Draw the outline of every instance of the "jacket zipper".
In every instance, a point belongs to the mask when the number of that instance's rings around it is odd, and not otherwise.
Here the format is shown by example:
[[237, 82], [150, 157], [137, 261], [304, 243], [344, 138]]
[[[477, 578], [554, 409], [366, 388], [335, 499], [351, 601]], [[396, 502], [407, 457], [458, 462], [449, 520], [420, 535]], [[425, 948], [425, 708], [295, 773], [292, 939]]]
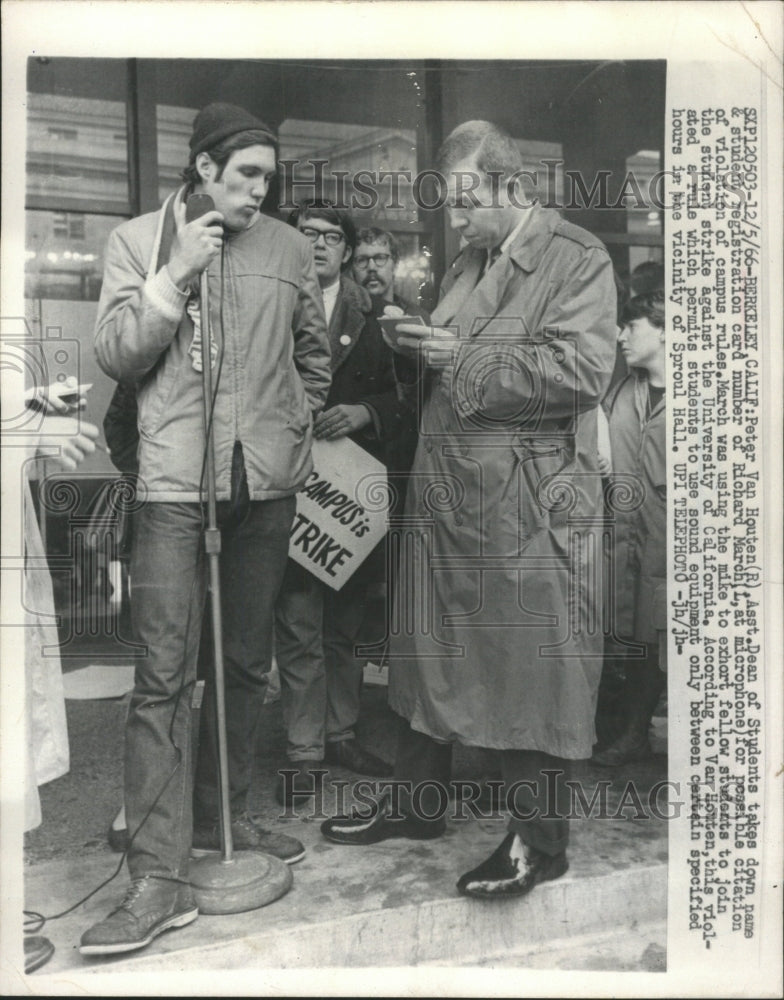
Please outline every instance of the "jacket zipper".
[[[233, 420], [233, 434], [232, 449], [235, 442], [240, 441], [239, 424], [239, 411], [238, 402], [240, 390], [237, 358], [238, 354], [238, 347], [234, 336], [226, 336], [224, 330], [224, 350], [228, 351], [231, 344], [231, 352], [229, 357], [232, 381], [232, 391], [231, 408]], [[227, 305], [229, 309], [229, 323], [233, 330], [232, 324], [234, 317], [234, 304], [237, 300], [232, 296], [233, 286], [228, 240], [224, 240], [222, 244], [222, 261], [225, 266], [224, 285], [220, 291], [224, 297], [224, 317]]]

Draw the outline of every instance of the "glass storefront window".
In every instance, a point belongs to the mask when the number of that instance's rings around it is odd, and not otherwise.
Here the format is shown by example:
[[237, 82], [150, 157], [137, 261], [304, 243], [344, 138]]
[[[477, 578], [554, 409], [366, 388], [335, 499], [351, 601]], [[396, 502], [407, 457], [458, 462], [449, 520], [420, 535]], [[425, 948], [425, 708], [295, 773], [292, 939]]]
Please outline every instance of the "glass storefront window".
[[663, 222], [661, 210], [656, 206], [655, 195], [661, 196], [661, 184], [654, 183], [654, 179], [659, 171], [660, 155], [658, 151], [642, 150], [626, 160], [626, 177], [633, 177], [640, 196], [635, 193], [627, 197], [627, 229], [630, 234], [644, 234], [648, 236], [663, 236]]
[[[633, 236], [657, 237], [663, 241], [663, 223], [662, 212], [654, 202], [654, 195], [661, 195], [662, 187], [653, 180], [660, 168], [660, 152], [653, 150], [640, 150], [626, 161], [627, 176], [633, 176], [643, 199], [632, 197], [627, 202], [627, 232]], [[639, 264], [650, 261], [663, 264], [663, 247], [659, 245], [648, 245], [636, 246], [632, 244], [629, 248], [629, 268], [630, 274]], [[642, 200], [646, 201], [648, 205], [637, 204]]]
[[111, 231], [123, 221], [124, 217], [78, 213], [30, 210], [26, 213], [25, 298], [32, 300], [46, 299], [98, 301], [102, 280], [106, 242]]
[[419, 221], [413, 194], [413, 180], [416, 174], [416, 134], [414, 130], [295, 119], [287, 118], [280, 127], [281, 197], [284, 206], [310, 199], [319, 193], [349, 207], [358, 226], [398, 227]]
[[28, 60], [26, 197], [25, 297], [29, 300], [97, 301], [100, 292], [105, 246], [110, 231], [130, 215], [127, 115], [126, 107], [127, 69], [125, 60], [34, 57]]
[[195, 116], [199, 109], [158, 104], [156, 109], [159, 197], [161, 203], [182, 184], [181, 174], [189, 159], [189, 141]]
[[431, 255], [419, 226], [419, 211], [413, 194], [417, 168], [416, 131], [395, 126], [372, 126], [287, 118], [280, 127], [280, 202], [285, 216], [294, 205], [320, 195], [348, 208], [358, 229], [373, 227], [391, 231], [398, 242], [400, 254], [395, 276], [395, 289], [406, 301], [428, 303], [432, 290]]
[[523, 160], [523, 169], [526, 174], [523, 182], [530, 185], [532, 195], [545, 205], [562, 205], [564, 196], [563, 148], [561, 143], [515, 138]]
[[111, 209], [120, 214], [129, 214], [126, 110], [124, 102], [46, 93], [29, 93], [28, 101], [27, 198], [69, 208], [83, 208], [100, 204], [102, 210]]

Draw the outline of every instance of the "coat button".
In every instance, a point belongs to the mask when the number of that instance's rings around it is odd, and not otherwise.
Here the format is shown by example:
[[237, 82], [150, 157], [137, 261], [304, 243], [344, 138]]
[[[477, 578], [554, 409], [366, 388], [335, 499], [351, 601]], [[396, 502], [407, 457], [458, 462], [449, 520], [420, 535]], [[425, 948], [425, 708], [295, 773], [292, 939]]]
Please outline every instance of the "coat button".
[[428, 454], [432, 453], [433, 447], [432, 442], [428, 441], [425, 446], [425, 450], [426, 450]]
[[456, 513], [454, 520], [455, 520], [455, 524], [459, 526], [462, 526], [464, 522], [462, 515], [458, 513], [457, 515]]

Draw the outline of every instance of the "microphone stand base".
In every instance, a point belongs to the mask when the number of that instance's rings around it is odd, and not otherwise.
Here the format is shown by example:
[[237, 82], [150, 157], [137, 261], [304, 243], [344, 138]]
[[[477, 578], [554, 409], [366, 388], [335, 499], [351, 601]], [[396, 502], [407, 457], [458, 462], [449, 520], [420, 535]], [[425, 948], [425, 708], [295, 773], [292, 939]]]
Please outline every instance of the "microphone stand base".
[[227, 863], [219, 853], [190, 860], [189, 877], [200, 913], [213, 915], [243, 912], [263, 907], [285, 895], [292, 886], [293, 878], [289, 866], [277, 858], [259, 852], [242, 851], [234, 852], [232, 860]]

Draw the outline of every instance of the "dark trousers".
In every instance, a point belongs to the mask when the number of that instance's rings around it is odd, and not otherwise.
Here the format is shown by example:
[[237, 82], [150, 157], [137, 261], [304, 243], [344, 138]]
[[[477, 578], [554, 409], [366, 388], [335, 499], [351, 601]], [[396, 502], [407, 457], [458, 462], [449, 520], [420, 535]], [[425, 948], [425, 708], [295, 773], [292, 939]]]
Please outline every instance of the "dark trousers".
[[357, 640], [366, 617], [368, 604], [366, 583], [361, 568], [337, 593], [290, 559], [276, 608], [276, 657], [280, 675], [282, 711], [287, 734], [287, 755], [291, 761], [320, 761], [324, 758], [325, 742], [338, 742], [354, 738], [359, 715], [364, 659], [355, 655]]
[[[511, 816], [507, 829], [518, 834], [524, 843], [552, 856], [566, 850], [569, 837], [568, 817], [570, 806], [569, 791], [565, 784], [569, 774], [569, 762], [538, 751], [528, 750], [499, 750], [503, 781]], [[400, 808], [402, 812], [422, 822], [444, 823], [443, 819], [427, 819], [444, 813], [444, 796], [451, 777], [451, 744], [440, 742], [427, 735], [415, 731], [401, 718], [394, 774], [396, 780], [410, 782], [413, 790], [419, 784], [419, 792], [413, 797], [401, 796]]]
[[[125, 797], [128, 828], [134, 838], [127, 856], [132, 877], [154, 872], [187, 877], [194, 803], [199, 820], [217, 816], [218, 801], [214, 746], [214, 692], [208, 679], [202, 716], [205, 736], [200, 743], [194, 792], [191, 771], [191, 701], [207, 586], [207, 562], [204, 550], [202, 511], [197, 503], [148, 502], [137, 514], [131, 573], [133, 622], [136, 638], [147, 645], [147, 655], [138, 663], [126, 730]], [[249, 502], [246, 489], [236, 488], [233, 501], [218, 504], [223, 531], [220, 564], [224, 642], [228, 758], [232, 811], [243, 809], [248, 786], [255, 733], [269, 669], [274, 606], [287, 561], [289, 534], [295, 508], [295, 498]]]

